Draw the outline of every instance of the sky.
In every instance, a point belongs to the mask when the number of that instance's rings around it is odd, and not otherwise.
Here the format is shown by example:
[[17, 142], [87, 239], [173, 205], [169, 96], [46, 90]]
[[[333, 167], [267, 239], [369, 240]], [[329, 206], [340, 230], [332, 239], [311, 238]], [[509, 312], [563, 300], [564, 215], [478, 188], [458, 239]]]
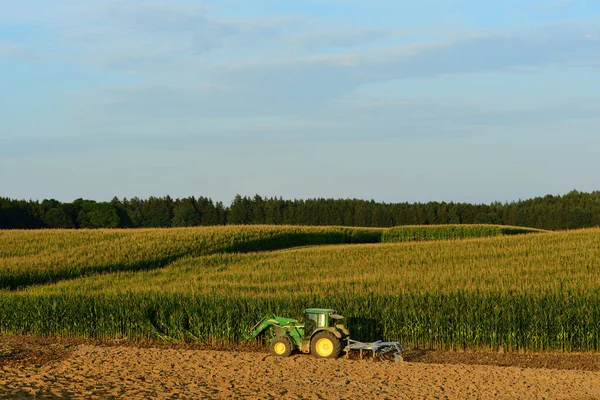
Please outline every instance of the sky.
[[116, 197], [203, 196], [229, 204], [236, 194], [293, 199], [322, 198], [354, 198], [390, 202], [454, 201], [476, 203], [504, 202], [569, 191], [600, 191], [600, 0], [506, 0], [499, 2], [467, 0], [238, 0], [200, 1], [0, 0], [0, 197], [70, 201], [80, 197], [102, 201]]

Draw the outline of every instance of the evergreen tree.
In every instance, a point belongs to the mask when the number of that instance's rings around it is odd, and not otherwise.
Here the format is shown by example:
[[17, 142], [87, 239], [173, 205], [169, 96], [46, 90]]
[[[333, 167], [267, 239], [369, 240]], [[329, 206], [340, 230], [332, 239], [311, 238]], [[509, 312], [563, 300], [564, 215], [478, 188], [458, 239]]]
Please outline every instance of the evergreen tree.
[[69, 215], [65, 211], [60, 208], [53, 208], [44, 214], [43, 220], [47, 227], [51, 228], [55, 228], [70, 229], [75, 227], [73, 221]]
[[62, 203], [54, 199], [40, 201], [0, 198], [0, 229], [33, 229], [47, 227], [69, 227], [88, 228], [111, 227], [153, 227], [240, 224], [260, 224], [376, 226], [427, 224], [456, 224], [487, 223], [535, 227], [545, 229], [570, 229], [600, 225], [600, 191], [589, 193], [572, 191], [562, 196], [547, 196], [507, 203], [476, 204], [456, 203], [400, 203], [390, 204], [352, 199], [332, 199], [284, 200], [280, 198], [266, 198], [256, 195], [252, 198], [236, 195], [229, 208], [221, 202], [214, 204], [211, 199], [201, 197], [197, 200], [192, 197], [174, 201], [168, 196], [161, 198], [151, 197], [145, 201], [137, 198], [119, 200], [116, 196], [109, 203], [78, 199], [70, 203]]
[[95, 227], [91, 224], [90, 219], [88, 215], [85, 211], [81, 210], [78, 215], [77, 220], [77, 224], [79, 228], [84, 229], [94, 228]]
[[238, 193], [235, 197], [230, 206], [228, 213], [227, 223], [233, 225], [245, 224], [245, 218], [246, 214], [245, 205], [244, 199]]
[[199, 226], [201, 221], [201, 216], [197, 208], [195, 199], [193, 197], [180, 200], [176, 200], [173, 207], [173, 212], [172, 227], [184, 227]]
[[143, 201], [136, 197], [134, 197], [129, 200], [125, 200], [123, 203], [126, 210], [128, 220], [130, 221], [132, 227], [138, 228], [144, 226], [144, 219], [141, 211], [143, 203]]
[[123, 201], [119, 200], [116, 196], [110, 202], [116, 211], [120, 222], [119, 225], [120, 228], [128, 228], [133, 227], [133, 223], [129, 215], [127, 208], [126, 209], [127, 199], [124, 197]]
[[265, 203], [261, 197], [257, 193], [252, 202], [253, 203], [252, 208], [252, 218], [251, 223], [256, 224], [266, 224], [266, 216]]
[[116, 228], [120, 227], [120, 220], [116, 208], [110, 203], [96, 203], [87, 214], [91, 227], [96, 228]]
[[568, 215], [567, 226], [568, 229], [574, 229], [587, 227], [591, 226], [592, 219], [592, 215], [590, 211], [586, 210], [583, 206], [578, 206], [570, 210]]
[[228, 211], [225, 207], [222, 202], [220, 202], [220, 201], [216, 203], [215, 208], [217, 215], [219, 225], [226, 225], [228, 222]]
[[170, 197], [166, 196], [165, 198], [150, 197], [147, 201], [143, 202], [140, 210], [142, 215], [144, 227], [167, 227], [171, 226], [172, 215], [173, 211], [173, 203]]
[[[201, 215], [201, 225], [206, 226], [222, 225], [225, 223], [220, 221], [219, 211], [220, 212], [213, 202], [212, 199], [208, 198], [200, 197], [197, 202], [197, 207]], [[223, 208], [222, 205], [221, 203], [221, 208]]]

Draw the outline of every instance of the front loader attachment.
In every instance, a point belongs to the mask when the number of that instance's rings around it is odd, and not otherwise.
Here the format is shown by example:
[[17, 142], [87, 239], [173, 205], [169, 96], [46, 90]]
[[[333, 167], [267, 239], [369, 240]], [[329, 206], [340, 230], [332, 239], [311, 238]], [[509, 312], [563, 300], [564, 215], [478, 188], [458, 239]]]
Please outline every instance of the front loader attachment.
[[278, 317], [273, 315], [268, 315], [264, 317], [257, 323], [246, 333], [245, 338], [248, 339], [253, 339], [260, 335], [264, 331], [272, 327], [277, 328], [282, 328], [291, 326], [295, 326], [302, 327], [296, 319]]

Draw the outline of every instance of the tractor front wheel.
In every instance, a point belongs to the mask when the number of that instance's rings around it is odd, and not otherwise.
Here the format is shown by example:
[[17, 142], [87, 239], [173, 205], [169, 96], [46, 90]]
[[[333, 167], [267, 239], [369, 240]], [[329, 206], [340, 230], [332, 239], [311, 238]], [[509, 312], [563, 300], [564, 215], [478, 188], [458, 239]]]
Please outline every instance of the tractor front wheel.
[[270, 353], [275, 356], [286, 357], [290, 356], [293, 351], [293, 346], [292, 342], [288, 337], [284, 336], [277, 336], [273, 338], [270, 344]]
[[342, 351], [342, 343], [335, 335], [330, 332], [326, 331], [322, 331], [317, 333], [312, 339], [311, 344], [311, 353], [317, 358], [338, 358]]

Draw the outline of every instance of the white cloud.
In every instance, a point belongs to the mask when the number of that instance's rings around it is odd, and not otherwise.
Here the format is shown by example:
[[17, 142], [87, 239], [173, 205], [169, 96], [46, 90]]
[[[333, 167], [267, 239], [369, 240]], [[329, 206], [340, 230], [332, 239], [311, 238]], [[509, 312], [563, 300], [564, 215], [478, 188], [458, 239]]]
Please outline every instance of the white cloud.
[[[374, 49], [369, 48], [341, 51], [330, 54], [310, 54], [287, 57], [264, 57], [253, 51], [242, 54], [220, 53], [223, 58], [171, 53], [167, 50], [150, 58], [147, 54], [115, 50], [106, 44], [106, 53], [94, 54], [97, 65], [110, 70], [134, 69], [140, 78], [138, 83], [109, 89], [84, 91], [76, 95], [74, 117], [87, 132], [105, 133], [171, 135], [174, 126], [185, 134], [211, 135], [215, 132], [248, 132], [252, 135], [278, 131], [292, 139], [302, 134], [309, 136], [337, 137], [346, 132], [357, 137], [361, 131], [377, 125], [381, 137], [390, 136], [399, 125], [403, 131], [425, 134], [429, 132], [474, 131], [481, 125], [533, 124], [547, 118], [591, 117], [587, 108], [540, 104], [537, 110], [486, 110], [451, 99], [450, 104], [428, 99], [398, 96], [391, 98], [360, 98], [351, 105], [345, 100], [362, 87], [396, 80], [431, 79], [466, 76], [490, 72], [517, 74], [539, 74], [550, 69], [598, 67], [600, 49], [583, 35], [600, 31], [599, 26], [565, 23], [540, 25], [509, 32], [495, 31], [473, 35], [469, 32], [463, 38], [442, 42], [396, 44]], [[355, 128], [327, 125], [327, 119], [355, 124]], [[286, 119], [287, 123], [273, 122], [275, 118]], [[157, 45], [150, 50], [157, 52], [162, 48]], [[227, 124], [225, 120], [234, 120], [236, 124]], [[136, 47], [134, 40], [127, 46]], [[285, 41], [285, 37], [271, 39]]]
[[[138, 78], [137, 84], [79, 92], [73, 99], [77, 106], [73, 114], [86, 129], [95, 126], [118, 128], [119, 124], [146, 128], [156, 122], [158, 126], [174, 119], [239, 119], [259, 117], [265, 119], [284, 116], [302, 126], [298, 121], [334, 113], [345, 119], [353, 108], [345, 108], [343, 98], [362, 87], [391, 80], [463, 76], [491, 71], [536, 74], [550, 68], [597, 68], [600, 57], [600, 49], [592, 42], [600, 32], [600, 25], [574, 22], [541, 24], [507, 30], [457, 30], [444, 39], [416, 40], [428, 33], [428, 27], [407, 30], [363, 27], [331, 27], [314, 24], [309, 27], [292, 17], [265, 19], [225, 19], [202, 7], [175, 5], [166, 3], [112, 2], [78, 9], [79, 16], [63, 26], [56, 26], [62, 59], [111, 72], [134, 72]], [[413, 104], [403, 99], [373, 98], [362, 102], [362, 109], [382, 109], [411, 108]], [[15, 48], [0, 45], [0, 53], [15, 53]], [[417, 115], [432, 114], [420, 109]]]

